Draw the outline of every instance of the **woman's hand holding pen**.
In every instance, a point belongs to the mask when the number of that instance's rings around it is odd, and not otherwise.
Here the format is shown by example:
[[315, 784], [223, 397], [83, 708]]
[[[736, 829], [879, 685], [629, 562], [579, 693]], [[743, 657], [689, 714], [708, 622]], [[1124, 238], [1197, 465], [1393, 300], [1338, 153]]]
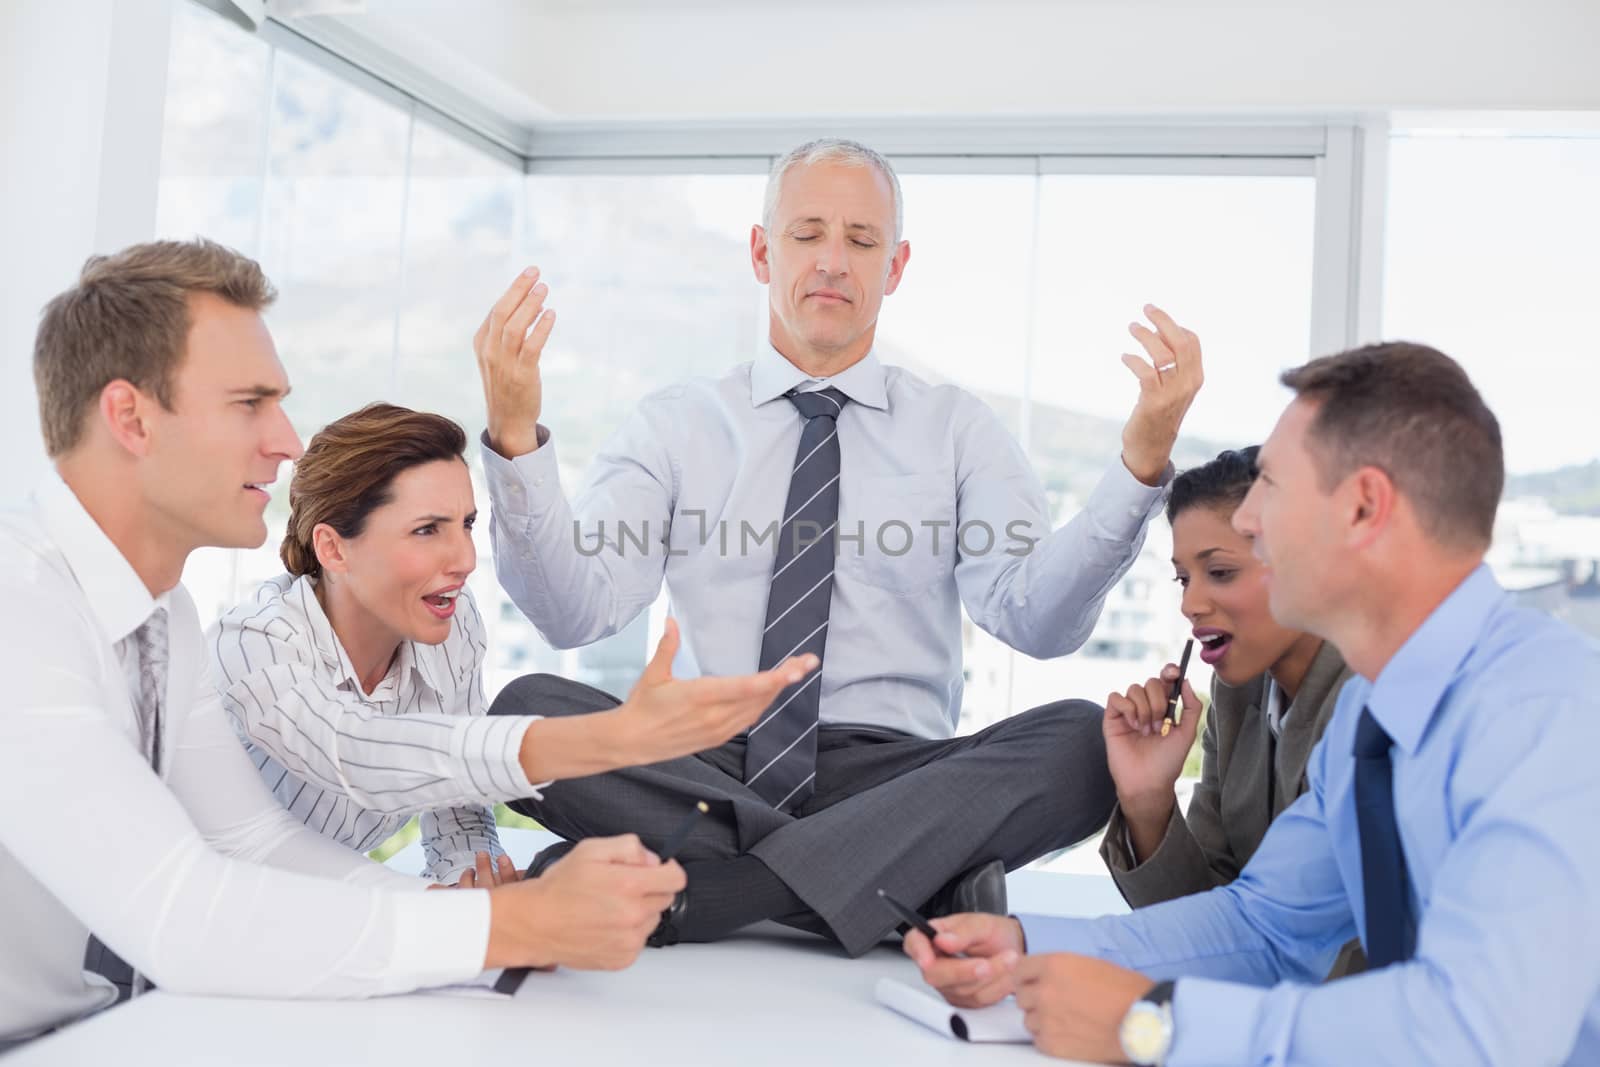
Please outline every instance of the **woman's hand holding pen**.
[[1117, 789], [1119, 803], [1141, 862], [1162, 840], [1176, 803], [1175, 785], [1195, 738], [1202, 705], [1186, 679], [1181, 691], [1182, 714], [1164, 737], [1161, 730], [1172, 684], [1179, 677], [1179, 666], [1169, 663], [1158, 677], [1107, 697], [1103, 726], [1109, 768]]
[[923, 934], [914, 929], [908, 931], [903, 942], [903, 950], [919, 966], [925, 981], [954, 1006], [968, 1008], [984, 1007], [998, 1002], [1013, 992], [1013, 972], [1026, 951], [1021, 924], [1013, 918], [988, 914], [959, 914], [930, 920], [938, 934], [937, 943], [940, 954]]

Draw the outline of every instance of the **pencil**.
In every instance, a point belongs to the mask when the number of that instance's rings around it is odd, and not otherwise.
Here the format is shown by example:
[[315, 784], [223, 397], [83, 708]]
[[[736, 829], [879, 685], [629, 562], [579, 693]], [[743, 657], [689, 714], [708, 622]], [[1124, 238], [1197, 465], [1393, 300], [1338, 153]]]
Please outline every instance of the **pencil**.
[[1181, 657], [1178, 676], [1172, 684], [1160, 732], [1163, 737], [1168, 735], [1176, 719], [1177, 710], [1180, 704], [1182, 689], [1194, 642], [1192, 638], [1186, 641]]

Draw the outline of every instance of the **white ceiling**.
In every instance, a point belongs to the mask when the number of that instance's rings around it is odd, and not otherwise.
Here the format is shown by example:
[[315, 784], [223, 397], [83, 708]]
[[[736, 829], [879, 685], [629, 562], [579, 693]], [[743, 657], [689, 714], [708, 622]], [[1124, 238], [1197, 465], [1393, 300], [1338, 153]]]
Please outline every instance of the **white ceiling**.
[[[1600, 109], [1600, 3], [1595, 0], [989, 0], [549, 0], [356, 0], [360, 13], [302, 16], [288, 21], [367, 66], [386, 63], [453, 91], [521, 127], [577, 120], [695, 119], [912, 115], [1017, 115], [1352, 112], [1410, 109]], [[289, 0], [302, 3], [351, 6], [351, 0]]]

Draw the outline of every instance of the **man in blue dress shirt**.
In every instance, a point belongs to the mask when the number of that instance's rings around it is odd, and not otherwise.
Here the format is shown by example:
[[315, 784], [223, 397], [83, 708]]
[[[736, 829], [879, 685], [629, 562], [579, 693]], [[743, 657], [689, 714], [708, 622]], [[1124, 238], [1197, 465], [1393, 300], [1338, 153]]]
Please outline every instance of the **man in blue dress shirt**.
[[[648, 396], [600, 453], [582, 492], [569, 504], [560, 484], [555, 435], [543, 426], [539, 358], [553, 322], [536, 270], [516, 280], [474, 338], [489, 409], [484, 452], [498, 579], [550, 645], [575, 648], [618, 632], [668, 588], [682, 643], [675, 665], [684, 675], [744, 673], [791, 650], [818, 654], [823, 667], [805, 683], [784, 691], [745, 738], [672, 763], [557, 783], [516, 806], [570, 840], [625, 827], [658, 848], [696, 799], [717, 801], [679, 856], [688, 872], [687, 907], [665, 918], [656, 941], [713, 939], [756, 920], [776, 918], [829, 935], [858, 955], [897, 923], [874, 894], [878, 887], [932, 912], [1004, 907], [1004, 870], [1086, 837], [1104, 824], [1113, 801], [1097, 705], [1065, 700], [1015, 716], [971, 737], [953, 737], [962, 703], [962, 605], [977, 626], [1032, 657], [1065, 656], [1090, 635], [1106, 595], [1138, 554], [1149, 519], [1163, 504], [1175, 434], [1203, 379], [1198, 339], [1155, 308], [1133, 332], [1150, 358], [1123, 356], [1138, 379], [1138, 398], [1122, 434], [1122, 451], [1075, 518], [1054, 530], [1040, 483], [1000, 419], [972, 394], [883, 364], [872, 348], [880, 306], [901, 282], [911, 251], [901, 235], [900, 188], [884, 157], [850, 141], [805, 144], [776, 162], [751, 243], [752, 270], [769, 291], [769, 346], [719, 379], [692, 380]], [[552, 714], [604, 711], [615, 697], [544, 675], [508, 685], [491, 712]]]
[[[1516, 607], [1483, 564], [1504, 479], [1499, 425], [1459, 366], [1434, 349], [1385, 343], [1314, 361], [1283, 376], [1297, 395], [1261, 451], [1257, 483], [1233, 520], [1269, 565], [1274, 617], [1335, 642], [1356, 672], [1309, 766], [1309, 791], [1276, 821], [1249, 865], [1232, 885], [1123, 916], [1090, 921], [965, 915], [937, 921], [940, 947], [977, 958], [937, 960], [920, 934], [906, 941], [928, 980], [956, 1004], [985, 1004], [1015, 991], [1039, 1048], [1058, 1056], [1169, 1065], [1600, 1064], [1600, 854], [1593, 822], [1600, 811], [1600, 656], [1581, 635], [1545, 615]], [[1315, 985], [1349, 937], [1359, 934], [1374, 970], [1324, 985]]]

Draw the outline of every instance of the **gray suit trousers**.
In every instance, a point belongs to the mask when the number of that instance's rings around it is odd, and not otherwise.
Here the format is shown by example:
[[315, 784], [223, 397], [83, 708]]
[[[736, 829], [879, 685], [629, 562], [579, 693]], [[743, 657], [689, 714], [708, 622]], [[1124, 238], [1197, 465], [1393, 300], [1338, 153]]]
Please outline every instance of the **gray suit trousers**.
[[[915, 905], [926, 901], [951, 879], [980, 864], [1000, 859], [1009, 870], [1085, 839], [1104, 826], [1116, 799], [1104, 752], [1100, 706], [1072, 699], [1031, 709], [970, 736], [930, 741], [874, 727], [822, 726], [818, 734], [816, 792], [793, 814], [778, 811], [742, 783], [746, 742], [741, 737], [699, 755], [552, 784], [541, 800], [523, 799], [509, 805], [567, 840], [636, 832], [648, 848], [659, 848], [696, 800], [722, 801], [698, 825], [677, 858], [686, 864], [755, 855], [815, 913], [780, 920], [831, 936], [854, 957], [866, 952], [899, 924], [875, 897], [877, 888]], [[512, 681], [493, 702], [488, 714], [571, 715], [612, 708], [620, 702], [603, 691], [555, 676], [535, 674]]]

